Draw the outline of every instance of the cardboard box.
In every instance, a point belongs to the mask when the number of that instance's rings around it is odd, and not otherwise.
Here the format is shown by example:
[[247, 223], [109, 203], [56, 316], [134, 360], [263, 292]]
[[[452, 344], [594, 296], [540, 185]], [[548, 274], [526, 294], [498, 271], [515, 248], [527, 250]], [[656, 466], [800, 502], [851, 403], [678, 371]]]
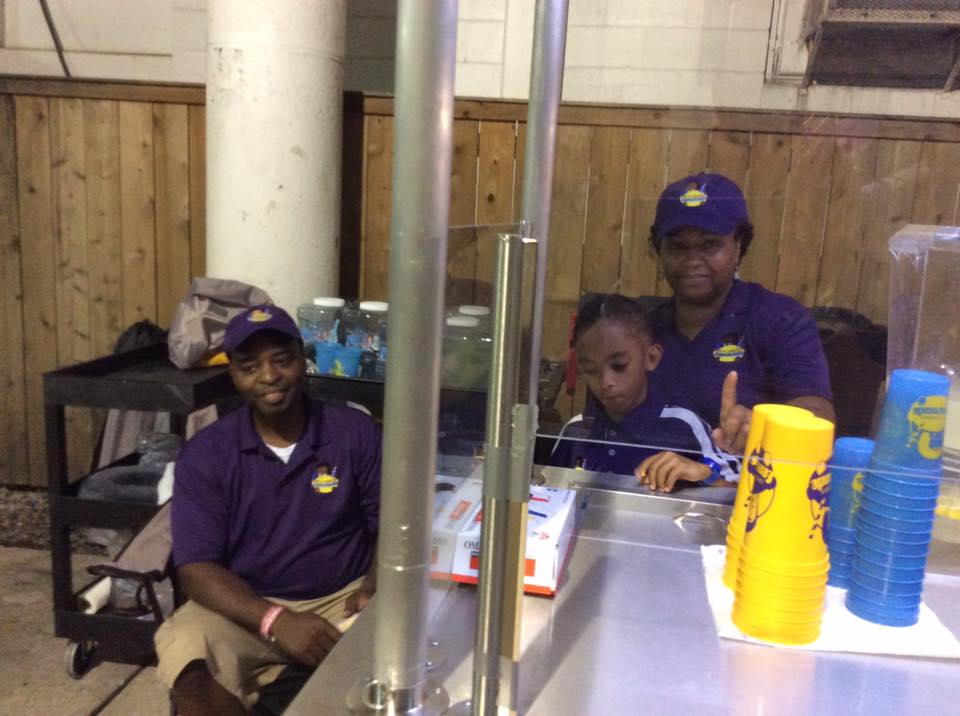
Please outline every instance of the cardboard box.
[[[438, 579], [450, 580], [457, 538], [459, 533], [482, 504], [482, 482], [479, 480], [459, 478], [460, 484], [440, 500], [441, 504], [439, 509], [435, 509], [432, 532], [431, 563], [431, 577]], [[443, 493], [438, 493], [437, 498]]]
[[[524, 573], [524, 591], [528, 593], [551, 595], [555, 594], [564, 567], [570, 552], [575, 525], [576, 500], [574, 490], [535, 486], [531, 486], [527, 528]], [[477, 583], [480, 558], [480, 530], [482, 519], [482, 503], [475, 510], [458, 535], [453, 560], [453, 579], [458, 582]]]

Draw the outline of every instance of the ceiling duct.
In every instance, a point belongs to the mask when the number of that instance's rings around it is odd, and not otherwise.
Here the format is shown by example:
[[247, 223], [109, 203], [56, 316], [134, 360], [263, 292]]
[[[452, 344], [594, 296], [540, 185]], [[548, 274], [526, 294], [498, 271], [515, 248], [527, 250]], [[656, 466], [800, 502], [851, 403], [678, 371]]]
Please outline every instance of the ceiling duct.
[[808, 59], [803, 85], [825, 84], [873, 87], [934, 88], [951, 91], [957, 87], [960, 68], [960, 0], [806, 0], [803, 37], [808, 49]]

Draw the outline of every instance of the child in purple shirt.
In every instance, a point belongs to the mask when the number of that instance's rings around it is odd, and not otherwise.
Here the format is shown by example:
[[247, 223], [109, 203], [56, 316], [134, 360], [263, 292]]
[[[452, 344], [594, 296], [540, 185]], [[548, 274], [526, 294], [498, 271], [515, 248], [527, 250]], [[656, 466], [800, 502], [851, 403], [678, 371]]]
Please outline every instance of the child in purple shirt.
[[662, 354], [660, 346], [654, 342], [645, 311], [636, 300], [615, 294], [594, 296], [581, 305], [574, 330], [574, 343], [579, 368], [596, 400], [589, 402], [582, 419], [568, 426], [551, 455], [551, 464], [621, 474], [636, 474], [640, 481], [656, 491], [669, 491], [681, 483], [712, 484], [721, 479], [732, 481], [737, 480], [738, 466], [735, 459], [721, 452], [712, 441], [709, 426], [690, 410], [667, 405], [649, 386], [646, 375], [655, 368]]

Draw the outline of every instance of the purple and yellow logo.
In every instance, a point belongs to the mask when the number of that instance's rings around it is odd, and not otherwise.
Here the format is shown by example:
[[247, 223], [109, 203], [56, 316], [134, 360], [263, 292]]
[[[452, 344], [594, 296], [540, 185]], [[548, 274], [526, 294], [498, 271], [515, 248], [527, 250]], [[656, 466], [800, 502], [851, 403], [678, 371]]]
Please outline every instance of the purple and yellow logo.
[[689, 208], [696, 208], [706, 203], [708, 199], [708, 195], [700, 189], [696, 183], [692, 182], [687, 186], [686, 191], [679, 197], [679, 201], [685, 206]]
[[747, 510], [746, 531], [748, 532], [753, 530], [762, 516], [768, 512], [775, 498], [777, 482], [768, 454], [762, 448], [758, 448], [752, 454], [748, 463], [748, 474], [751, 480], [751, 487]]
[[743, 347], [734, 343], [723, 343], [714, 350], [712, 354], [717, 361], [723, 363], [731, 363], [741, 359], [745, 355], [745, 351]]
[[273, 314], [266, 310], [262, 309], [254, 309], [248, 314], [247, 318], [248, 322], [257, 323], [262, 323], [270, 320], [273, 316]]
[[337, 470], [335, 466], [331, 471], [327, 465], [321, 464], [317, 469], [316, 476], [311, 480], [311, 485], [315, 492], [319, 494], [330, 494], [338, 487], [339, 481], [336, 475]]
[[818, 530], [822, 539], [826, 525], [829, 511], [828, 502], [831, 483], [831, 473], [826, 464], [821, 463], [814, 469], [809, 478], [806, 492], [809, 502], [812, 524], [807, 538], [813, 539]]

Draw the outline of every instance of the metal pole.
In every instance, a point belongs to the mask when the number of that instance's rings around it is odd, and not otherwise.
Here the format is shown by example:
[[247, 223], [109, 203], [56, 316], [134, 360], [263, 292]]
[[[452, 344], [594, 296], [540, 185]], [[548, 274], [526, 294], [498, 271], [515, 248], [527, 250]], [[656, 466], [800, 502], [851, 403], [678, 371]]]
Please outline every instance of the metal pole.
[[519, 362], [519, 318], [516, 307], [519, 303], [522, 284], [522, 238], [517, 235], [498, 235], [493, 314], [493, 352], [489, 384], [486, 423], [487, 440], [484, 451], [483, 515], [481, 527], [481, 543], [472, 695], [472, 714], [487, 716], [496, 715], [500, 683], [500, 644], [505, 572], [507, 564], [507, 488], [511, 463], [511, 434], [512, 412], [516, 399]]
[[385, 390], [383, 468], [375, 629], [374, 676], [386, 701], [383, 708], [398, 713], [422, 713], [423, 691], [426, 680], [427, 605], [435, 451], [438, 417], [439, 376], [451, 167], [455, 56], [457, 28], [457, 0], [401, 0], [398, 9], [395, 131], [389, 279], [391, 310], [389, 321], [391, 352]]
[[537, 0], [535, 12], [534, 38], [527, 120], [527, 139], [524, 162], [521, 219], [529, 224], [530, 235], [538, 239], [532, 322], [530, 340], [529, 401], [536, 406], [539, 380], [539, 363], [541, 350], [549, 223], [558, 107], [561, 99], [568, 6], [567, 0]]

